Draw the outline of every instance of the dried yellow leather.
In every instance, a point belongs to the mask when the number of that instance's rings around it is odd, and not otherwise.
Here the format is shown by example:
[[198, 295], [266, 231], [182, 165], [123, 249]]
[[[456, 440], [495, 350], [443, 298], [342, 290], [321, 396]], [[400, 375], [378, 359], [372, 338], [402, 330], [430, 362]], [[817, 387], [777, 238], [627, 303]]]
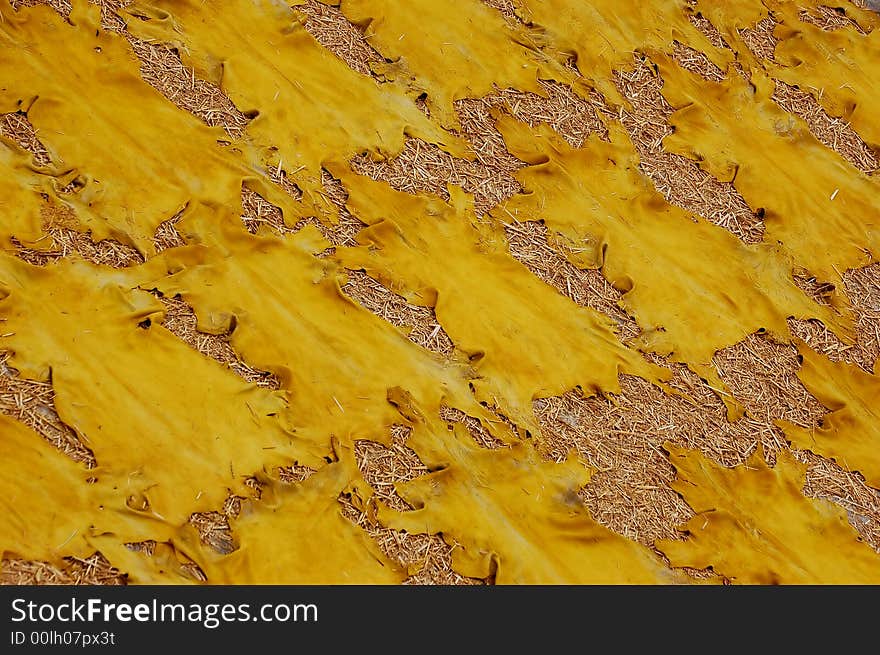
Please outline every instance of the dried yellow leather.
[[293, 485], [276, 484], [270, 489], [264, 489], [264, 499], [245, 510], [231, 525], [238, 538], [238, 550], [219, 559], [215, 554], [205, 553], [200, 564], [212, 584], [397, 584], [403, 581], [406, 573], [382, 553], [366, 532], [343, 516], [337, 497], [348, 489], [350, 484], [360, 477], [350, 452], [347, 457], [323, 467], [304, 482]]
[[[453, 101], [464, 98], [478, 98], [495, 91], [495, 85], [501, 88], [511, 87], [544, 95], [544, 91], [537, 83], [539, 54], [526, 31], [510, 27], [499, 13], [478, 0], [413, 0], [402, 4], [393, 0], [341, 0], [340, 9], [348, 19], [364, 28], [370, 44], [386, 57], [395, 60], [394, 64], [379, 68], [385, 77], [406, 83], [411, 76], [411, 84], [419, 91], [427, 92], [427, 102], [432, 115], [436, 115], [445, 127], [458, 127], [458, 120], [453, 105]], [[558, 76], [562, 69], [545, 62], [544, 78], [553, 70]]]
[[866, 249], [876, 258], [880, 255], [880, 216], [877, 211], [880, 185], [855, 169], [813, 137], [802, 120], [786, 113], [771, 101], [772, 81], [762, 73], [753, 71], [750, 84], [735, 74], [720, 82], [710, 82], [685, 71], [669, 60], [658, 59], [665, 82], [663, 93], [676, 110], [669, 121], [676, 131], [663, 141], [669, 150], [698, 160], [702, 167], [723, 181], [731, 181], [752, 208], [764, 208], [765, 242], [782, 244], [797, 263], [822, 280], [839, 281], [842, 270], [867, 264]]
[[586, 249], [579, 264], [584, 267], [601, 267], [604, 275], [618, 288], [625, 291], [622, 301], [628, 312], [636, 318], [645, 333], [638, 342], [645, 348], [673, 352], [676, 358], [696, 364], [708, 363], [716, 350], [734, 344], [760, 328], [787, 338], [787, 316], [820, 316], [829, 326], [838, 324], [829, 310], [810, 301], [790, 280], [790, 266], [774, 247], [745, 245], [725, 229], [692, 217], [666, 201], [637, 169], [637, 158], [631, 147], [614, 128], [612, 144], [591, 138], [583, 149], [574, 150], [552, 132], [541, 128], [536, 138], [518, 122], [504, 118], [498, 124], [512, 153], [534, 165], [515, 173], [526, 193], [515, 196], [491, 213], [500, 219], [545, 220], [551, 230], [561, 233], [577, 248]]
[[825, 500], [806, 498], [802, 492], [806, 468], [787, 451], [779, 451], [775, 468], [769, 468], [757, 450], [745, 465], [726, 469], [695, 451], [686, 451], [666, 445], [679, 476], [672, 485], [697, 513], [686, 525], [687, 539], [683, 541], [661, 540], [657, 545], [675, 567], [712, 567], [716, 572], [742, 584], [880, 584], [880, 561], [870, 547], [860, 540], [854, 528], [847, 523], [846, 510]]
[[417, 510], [397, 512], [380, 505], [378, 516], [383, 524], [412, 533], [442, 533], [445, 540], [454, 546], [453, 568], [466, 576], [487, 577], [497, 565], [496, 584], [656, 584], [676, 582], [678, 578], [644, 547], [610, 531], [590, 517], [576, 491], [589, 480], [589, 470], [572, 458], [561, 464], [542, 461], [532, 446], [522, 443], [498, 450], [485, 450], [474, 445], [461, 425], [452, 432], [436, 438], [427, 426], [418, 427], [407, 443], [421, 454], [430, 468], [445, 467], [440, 470], [394, 487]]
[[[64, 556], [84, 557], [93, 553], [98, 545], [111, 541], [121, 544], [121, 540], [164, 539], [175, 531], [172, 527], [127, 507], [116, 492], [111, 479], [104, 480], [102, 468], [89, 469], [69, 459], [26, 426], [0, 413], [0, 554], [4, 558], [12, 556], [61, 564]], [[87, 479], [96, 477], [98, 482], [87, 484]]]
[[4, 557], [14, 554], [18, 556], [48, 561], [58, 561], [64, 555], [86, 555], [90, 553], [86, 537], [87, 529], [99, 514], [98, 503], [90, 493], [86, 480], [91, 474], [84, 466], [69, 459], [24, 425], [0, 413], [0, 552]]
[[6, 295], [0, 302], [0, 318], [5, 319], [0, 347], [14, 352], [10, 364], [28, 378], [46, 380], [51, 373], [57, 411], [62, 420], [78, 432], [93, 451], [101, 468], [100, 480], [111, 477], [119, 487], [118, 496], [135, 508], [142, 508], [145, 500], [150, 503], [144, 514], [180, 526], [192, 512], [219, 508], [230, 490], [242, 490], [244, 479], [266, 465], [288, 463], [297, 450], [291, 445], [294, 439], [273, 415], [284, 412], [284, 397], [250, 385], [217, 363], [196, 352], [156, 323], [145, 329], [137, 325], [148, 318], [161, 319], [162, 306], [149, 293], [133, 290], [136, 274], [155, 276], [151, 271], [116, 272], [71, 258], [41, 269], [0, 254], [0, 291]]
[[860, 136], [875, 148], [880, 148], [880, 125], [876, 118], [880, 101], [880, 21], [875, 18], [872, 31], [864, 36], [852, 29], [825, 30], [800, 20], [798, 15], [799, 3], [782, 3], [777, 18], [782, 22], [774, 28], [774, 35], [781, 39], [775, 50], [775, 59], [781, 64], [768, 66], [771, 75], [817, 95], [820, 102], [830, 115], [850, 124]]
[[357, 236], [363, 247], [338, 250], [339, 259], [350, 268], [362, 268], [420, 304], [435, 304], [436, 317], [458, 348], [468, 355], [479, 376], [473, 382], [480, 400], [505, 403], [512, 419], [532, 425], [531, 401], [536, 397], [557, 395], [579, 385], [587, 392], [618, 390], [617, 372], [630, 372], [652, 378], [657, 374], [636, 353], [622, 346], [612, 331], [610, 320], [592, 309], [580, 307], [534, 276], [508, 253], [505, 242], [493, 232], [478, 229], [472, 207], [457, 193], [454, 206], [439, 199], [401, 193], [380, 182], [342, 173], [349, 192], [348, 207], [371, 226]]
[[140, 78], [138, 62], [124, 37], [99, 28], [100, 8], [81, 1], [74, 2], [70, 25], [49, 6], [28, 7], [16, 12], [3, 0], [0, 4], [0, 79], [0, 111], [25, 110], [49, 151], [58, 174], [79, 174], [86, 184], [78, 193], [64, 195], [96, 240], [111, 237], [135, 246], [143, 253], [153, 253], [152, 238], [156, 227], [194, 199], [237, 206], [242, 179], [250, 173], [216, 142], [227, 137], [221, 129], [208, 127], [175, 106]]
[[180, 222], [180, 228], [191, 242], [202, 241], [199, 264], [188, 267], [172, 277], [154, 282], [166, 294], [180, 293], [195, 309], [201, 329], [211, 333], [226, 332], [235, 321], [231, 344], [247, 363], [276, 373], [289, 393], [291, 412], [298, 435], [313, 443], [316, 456], [327, 452], [331, 434], [343, 439], [353, 436], [387, 440], [386, 427], [401, 417], [387, 398], [389, 390], [400, 386], [410, 392], [426, 407], [436, 411], [444, 398], [466, 409], [476, 404], [469, 397], [463, 368], [445, 362], [407, 340], [394, 326], [371, 314], [342, 294], [334, 266], [312, 256], [328, 245], [311, 225], [286, 239], [252, 236], [236, 225], [237, 217], [230, 215], [219, 221], [208, 214]]
[[797, 374], [807, 390], [832, 412], [822, 418], [822, 426], [809, 431], [795, 426], [785, 425], [786, 433], [798, 448], [807, 449], [835, 461], [846, 470], [861, 472], [870, 486], [880, 489], [880, 397], [880, 379], [877, 374], [878, 368], [875, 364], [875, 375], [870, 375], [854, 366], [841, 362], [833, 362], [809, 348], [800, 341], [797, 347], [804, 361]]
[[45, 182], [33, 169], [29, 161], [30, 155], [25, 153], [10, 141], [0, 136], [0, 248], [7, 248], [12, 245], [10, 239], [14, 237], [21, 242], [26, 244], [35, 241], [42, 234], [40, 215], [40, 200], [39, 191], [44, 188]]
[[712, 48], [706, 37], [687, 20], [686, 1], [647, 2], [611, 0], [592, 0], [588, 2], [565, 0], [523, 0], [526, 18], [546, 33], [546, 38], [553, 49], [575, 54], [578, 70], [609, 99], [622, 103], [622, 98], [612, 82], [612, 71], [632, 68], [634, 52], [663, 52], [671, 50], [673, 38], [686, 42], [703, 51], [722, 69], [733, 59], [729, 53]]
[[405, 133], [433, 142], [452, 145], [460, 155], [462, 143], [430, 122], [403, 90], [393, 85], [382, 85], [354, 71], [317, 43], [301, 24], [297, 15], [287, 5], [269, 0], [155, 0], [149, 3], [131, 5], [127, 10], [131, 14], [153, 16], [152, 21], [131, 20], [128, 27], [134, 34], [179, 46], [184, 61], [206, 79], [219, 85], [241, 111], [258, 113], [245, 130], [261, 147], [277, 146], [277, 161], [288, 172], [305, 167], [315, 188], [321, 162], [330, 157], [349, 158], [363, 151], [376, 150], [392, 156], [402, 149]]

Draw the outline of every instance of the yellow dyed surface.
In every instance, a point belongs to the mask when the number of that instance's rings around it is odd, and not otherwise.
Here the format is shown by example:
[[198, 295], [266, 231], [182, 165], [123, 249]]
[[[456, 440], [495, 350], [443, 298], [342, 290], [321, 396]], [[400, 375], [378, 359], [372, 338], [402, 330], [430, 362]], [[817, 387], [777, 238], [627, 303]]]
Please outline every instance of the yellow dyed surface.
[[806, 468], [787, 453], [781, 454], [774, 468], [769, 468], [759, 455], [752, 455], [747, 466], [725, 469], [695, 451], [685, 451], [672, 448], [672, 460], [679, 477], [673, 485], [697, 513], [685, 526], [689, 537], [683, 541], [660, 541], [658, 547], [674, 565], [701, 568], [709, 565], [735, 582], [747, 584], [878, 584], [880, 580], [880, 562], [870, 548], [856, 540], [856, 531], [847, 523], [845, 510], [824, 500], [806, 498], [801, 491]]
[[262, 146], [277, 148], [277, 155], [264, 155], [290, 172], [304, 167], [303, 184], [318, 175], [321, 162], [332, 157], [349, 157], [368, 149], [394, 155], [401, 149], [405, 133], [431, 140], [457, 145], [459, 141], [427, 120], [402, 87], [384, 87], [355, 72], [321, 46], [304, 30], [296, 13], [284, 4], [266, 0], [200, 1], [159, 0], [152, 3], [134, 3], [128, 11], [153, 18], [147, 21], [132, 21], [131, 30], [136, 34], [180, 47], [185, 62], [206, 79], [216, 83], [241, 110], [248, 114], [258, 112], [246, 132]]
[[[830, 412], [811, 430], [768, 416], [796, 449], [809, 449], [880, 488], [880, 384], [876, 375], [827, 359], [791, 336], [789, 319], [818, 319], [847, 346], [860, 338], [842, 284], [846, 269], [876, 262], [880, 245], [878, 178], [858, 171], [771, 100], [774, 78], [814, 90], [833, 119], [849, 123], [870, 145], [878, 143], [877, 15], [848, 9], [864, 30], [821, 31], [797, 18], [802, 3], [749, 0], [731, 2], [520, 0], [519, 23], [478, 0], [344, 0], [335, 4], [383, 58], [369, 77], [355, 71], [308, 32], [303, 2], [152, 0], [118, 9], [129, 35], [177, 49], [190, 79], [215, 84], [249, 120], [237, 138], [204, 123], [144, 82], [135, 50], [124, 36], [102, 26], [99, 6], [76, 0], [68, 20], [48, 6], [17, 7], [0, 0], [0, 112], [25, 112], [52, 163], [39, 168], [13, 138], [0, 137], [0, 332], [1, 376], [52, 385], [45, 402], [96, 457], [94, 470], [71, 461], [18, 420], [0, 414], [0, 550], [4, 556], [54, 563], [99, 551], [133, 583], [398, 584], [415, 572], [383, 550], [364, 525], [437, 537], [450, 546], [453, 572], [502, 584], [687, 584], [705, 581], [681, 569], [709, 569], [737, 584], [880, 583], [880, 557], [863, 542], [840, 506], [804, 497], [805, 468], [783, 447], [772, 468], [757, 454], [733, 469], [668, 443], [667, 483], [694, 512], [676, 540], [657, 541], [657, 551], [611, 530], [588, 511], [584, 497], [607, 502], [590, 477], [598, 470], [569, 451], [543, 458], [556, 445], [534, 402], [573, 391], [625, 427], [637, 397], [618, 404], [621, 375], [638, 376], [669, 392], [669, 359], [697, 371], [728, 405], [734, 403], [712, 363], [714, 355], [759, 331], [798, 348], [802, 360], [796, 379]], [[764, 241], [748, 245], [724, 228], [669, 203], [648, 177], [620, 117], [632, 109], [614, 84], [615, 71], [631, 70], [636, 52], [657, 64], [674, 129], [661, 145], [730, 185], [764, 221]], [[543, 94], [542, 78], [568, 84], [599, 111], [608, 139], [593, 134], [577, 149], [546, 126], [533, 128], [496, 105], [479, 153], [466, 143], [454, 103], [509, 88]], [[581, 304], [541, 279], [515, 258], [504, 228], [514, 221], [543, 221], [562, 261], [603, 275], [642, 333], [622, 343], [617, 321]], [[503, 146], [524, 165], [514, 171], [491, 169], [479, 185], [507, 179], [512, 195], [479, 217], [468, 194], [450, 182], [448, 199], [403, 191], [355, 172], [351, 158], [389, 159], [401, 153], [407, 135], [427, 141], [431, 152], [402, 174], [417, 182], [497, 163], [489, 150]], [[430, 351], [406, 339], [393, 296], [375, 314], [353, 300], [348, 270], [361, 270], [396, 294], [455, 347], [449, 355]], [[138, 249], [146, 263], [121, 269], [96, 265], [45, 233], [40, 210], [63, 212], [85, 240], [113, 239]], [[392, 445], [402, 429], [410, 433], [406, 445], [425, 467], [380, 479], [358, 468], [359, 439]], [[222, 554], [198, 536], [191, 517], [229, 508], [232, 495], [242, 508], [228, 516], [233, 549]], [[770, 13], [776, 17], [776, 60], [766, 63], [748, 52], [741, 32]], [[728, 76], [712, 83], [682, 69], [672, 58], [675, 40], [705, 52]], [[267, 218], [253, 235], [242, 221], [242, 185], [281, 209], [284, 235]], [[226, 358], [274, 375], [279, 389], [260, 387], [208, 355], [222, 341]], [[191, 306], [198, 329], [186, 342], [166, 313], [163, 296]], [[796, 285], [796, 275], [837, 285], [834, 307], [818, 303]], [[686, 431], [658, 412], [650, 435], [608, 427], [609, 442], [621, 432], [636, 440]], [[503, 445], [483, 449], [448, 409], [463, 411]], [[715, 48], [688, 18], [697, 11], [712, 20], [733, 50]], [[175, 228], [184, 244], [156, 253], [156, 227], [179, 213]], [[587, 430], [600, 455], [605, 444], [591, 417], [560, 413], [552, 420]], [[19, 243], [57, 258], [40, 266], [23, 261]], [[557, 125], [574, 119], [558, 107], [532, 122]], [[339, 180], [345, 193], [335, 198], [321, 184], [322, 168]], [[313, 469], [302, 482], [283, 481], [282, 466]], [[30, 401], [1, 386], [4, 411]], [[276, 183], [282, 172], [303, 190], [302, 201]], [[338, 227], [349, 211], [350, 236], [297, 222]], [[342, 499], [365, 513], [360, 525], [343, 512]], [[377, 486], [410, 504], [390, 503]], [[125, 544], [150, 542], [147, 554]], [[386, 544], [406, 537], [385, 531]]]
[[417, 90], [428, 92], [428, 103], [433, 113], [437, 112], [443, 124], [455, 126], [458, 122], [451, 103], [458, 99], [480, 97], [492, 92], [495, 86], [542, 92], [537, 83], [539, 57], [525, 29], [514, 29], [507, 25], [500, 14], [483, 4], [469, 0], [453, 0], [441, 3], [425, 0], [410, 2], [406, 12], [399, 11], [399, 4], [393, 0], [344, 0], [339, 7], [354, 24], [365, 25], [371, 45], [395, 61], [395, 65], [381, 69], [386, 76], [406, 83], [408, 76]]
[[834, 460], [846, 469], [860, 472], [871, 486], [880, 488], [880, 462], [877, 455], [880, 444], [880, 381], [876, 375], [870, 375], [857, 368], [829, 361], [800, 344], [799, 351], [805, 362], [797, 374], [806, 387], [831, 413], [824, 417], [822, 427], [809, 432], [796, 428], [791, 429], [789, 435], [798, 447], [810, 450]]
[[[530, 446], [521, 443], [500, 451], [488, 451], [467, 443], [469, 437], [458, 430], [444, 439], [439, 471], [397, 486], [398, 490], [411, 505], [424, 508], [408, 512], [380, 512], [380, 519], [392, 526], [416, 533], [442, 532], [447, 542], [460, 546], [453, 553], [455, 567], [467, 576], [484, 577], [495, 571], [497, 584], [658, 584], [674, 580], [672, 572], [665, 569], [649, 550], [612, 532], [591, 519], [576, 495], [576, 490], [589, 479], [589, 471], [573, 459], [563, 464], [544, 462]], [[430, 452], [435, 436], [417, 431], [411, 442], [419, 452]]]

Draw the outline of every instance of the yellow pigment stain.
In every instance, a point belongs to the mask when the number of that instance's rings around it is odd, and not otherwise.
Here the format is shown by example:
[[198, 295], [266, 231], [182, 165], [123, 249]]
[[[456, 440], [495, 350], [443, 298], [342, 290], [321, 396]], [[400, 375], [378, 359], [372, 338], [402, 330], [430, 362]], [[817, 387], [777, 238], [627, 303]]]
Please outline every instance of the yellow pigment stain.
[[697, 513], [686, 525], [686, 539], [682, 541], [661, 540], [657, 545], [675, 567], [684, 566], [702, 568], [711, 565], [715, 571], [740, 584], [878, 584], [880, 580], [880, 561], [872, 550], [860, 540], [854, 528], [848, 524], [845, 510], [829, 501], [807, 498], [802, 493], [806, 467], [798, 462], [786, 451], [779, 451], [775, 468], [769, 468], [758, 451], [745, 464], [729, 470], [709, 460], [697, 451], [686, 451], [668, 445], [678, 477], [673, 486]]

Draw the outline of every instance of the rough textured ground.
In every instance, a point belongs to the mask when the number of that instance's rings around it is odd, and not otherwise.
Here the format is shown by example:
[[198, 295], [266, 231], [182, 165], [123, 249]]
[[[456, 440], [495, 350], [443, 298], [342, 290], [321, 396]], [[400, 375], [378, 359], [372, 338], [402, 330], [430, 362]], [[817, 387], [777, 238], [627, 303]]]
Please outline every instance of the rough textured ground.
[[[880, 380], [880, 247], [876, 214], [878, 145], [864, 108], [877, 112], [877, 15], [856, 3], [756, 2], [595, 3], [621, 19], [613, 22], [575, 2], [455, 0], [456, 10], [437, 14], [426, 0], [403, 8], [372, 0], [298, 1], [281, 17], [262, 3], [150, 3], [174, 15], [180, 30], [168, 32], [124, 2], [17, 1], [0, 4], [5, 91], [0, 92], [0, 166], [5, 172], [0, 205], [0, 412], [25, 428], [5, 439], [0, 501], [35, 529], [2, 523], [3, 583], [59, 584], [207, 581], [447, 584], [607, 582], [876, 582], [880, 577]], [[77, 536], [58, 546], [46, 517], [62, 503]], [[74, 86], [55, 62], [70, 62], [105, 83], [100, 90]], [[131, 520], [94, 523], [94, 507], [109, 503], [137, 510]], [[11, 493], [21, 472], [33, 465], [31, 497]], [[756, 135], [752, 150], [726, 147], [713, 133], [741, 142], [744, 129]], [[577, 52], [584, 33], [601, 35], [608, 48]], [[80, 480], [74, 505], [51, 480]], [[755, 501], [764, 493], [788, 512], [774, 518]], [[91, 314], [64, 311], [79, 299], [95, 304]], [[248, 73], [220, 78], [217, 60]], [[184, 546], [174, 538], [186, 523], [196, 537]], [[78, 140], [64, 137], [70, 123], [87, 124]], [[833, 548], [797, 535], [824, 532]], [[758, 525], [767, 538], [755, 538], [742, 524]], [[595, 545], [572, 549], [568, 534]], [[616, 577], [607, 578], [608, 561], [621, 563]]]

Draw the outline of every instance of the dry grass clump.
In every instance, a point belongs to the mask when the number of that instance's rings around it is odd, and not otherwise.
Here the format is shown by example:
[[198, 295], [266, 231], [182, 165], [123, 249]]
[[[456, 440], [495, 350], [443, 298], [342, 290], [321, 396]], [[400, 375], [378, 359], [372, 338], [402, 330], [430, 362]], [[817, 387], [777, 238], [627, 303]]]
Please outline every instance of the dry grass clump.
[[623, 294], [609, 283], [598, 269], [580, 269], [565, 258], [566, 249], [571, 250], [569, 245], [559, 242], [552, 245], [548, 242], [548, 232], [545, 225], [540, 221], [513, 222], [504, 224], [511, 255], [526, 266], [531, 272], [577, 304], [594, 309], [613, 319], [622, 342], [637, 336], [641, 331], [635, 320], [624, 311], [620, 303]]
[[278, 378], [270, 372], [257, 370], [241, 360], [229, 342], [230, 334], [213, 335], [199, 331], [197, 327], [197, 318], [193, 309], [182, 298], [176, 297], [158, 296], [164, 307], [165, 313], [162, 324], [166, 329], [200, 353], [207, 356], [224, 365], [246, 381], [268, 389], [277, 390], [282, 387]]
[[81, 232], [70, 226], [80, 226], [70, 207], [45, 203], [41, 207], [41, 213], [44, 235], [39, 249], [22, 245], [17, 239], [13, 239], [13, 243], [16, 247], [16, 255], [25, 261], [34, 265], [43, 266], [74, 254], [94, 264], [120, 268], [139, 265], [144, 262], [143, 256], [134, 248], [113, 239], [106, 239], [95, 242], [92, 238], [91, 231]]
[[522, 23], [518, 15], [518, 11], [522, 8], [520, 4], [517, 0], [481, 0], [484, 4], [500, 12], [511, 25], [517, 25]]
[[817, 427], [828, 410], [809, 393], [797, 376], [797, 370], [801, 366], [796, 347], [778, 343], [763, 335], [753, 334], [733, 346], [715, 352], [713, 361], [722, 379], [735, 399], [740, 402], [750, 415], [768, 425], [775, 419], [781, 419], [805, 428]]
[[[867, 174], [872, 174], [880, 167], [876, 153], [864, 142], [847, 121], [828, 115], [815, 96], [783, 81], [774, 79], [775, 88], [771, 99], [784, 110], [801, 118], [806, 122], [809, 130], [821, 143], [837, 152], [858, 169]], [[776, 22], [769, 15], [752, 29], [739, 30], [747, 46], [758, 57], [772, 62], [778, 40], [772, 33]], [[829, 7], [819, 6], [819, 18], [802, 9], [800, 17], [808, 22], [814, 22], [824, 29], [853, 25], [861, 32], [861, 28], [851, 19]], [[716, 28], [700, 14], [689, 14], [690, 21], [701, 30], [716, 47], [730, 49]], [[742, 75], [747, 76], [737, 61], [735, 65]], [[702, 75], [708, 79], [723, 79], [723, 72], [721, 78]], [[680, 59], [679, 63], [688, 68]]]
[[224, 555], [232, 552], [237, 549], [229, 522], [229, 518], [225, 512], [211, 512], [193, 513], [188, 521], [198, 532], [202, 542], [217, 552]]
[[195, 72], [184, 65], [177, 50], [165, 45], [148, 42], [134, 37], [124, 32], [140, 62], [141, 77], [178, 107], [194, 115], [210, 126], [221, 126], [232, 139], [242, 135], [250, 118], [237, 109], [230, 99], [216, 85], [195, 76]]
[[8, 362], [11, 353], [7, 351], [0, 351], [0, 412], [20, 421], [32, 429], [56, 448], [75, 461], [85, 464], [87, 468], [93, 468], [97, 465], [94, 455], [72, 428], [63, 422], [57, 413], [55, 405], [55, 393], [50, 381], [41, 381], [22, 378], [17, 370], [11, 367]]
[[304, 27], [320, 44], [341, 59], [352, 69], [362, 74], [378, 78], [372, 71], [370, 64], [386, 62], [383, 56], [371, 46], [360, 29], [348, 21], [339, 9], [315, 0], [306, 0], [305, 3], [294, 7], [305, 15]]
[[413, 194], [426, 193], [449, 200], [447, 184], [454, 184], [473, 194], [476, 212], [481, 216], [496, 204], [520, 191], [521, 187], [511, 175], [512, 169], [494, 162], [487, 164], [478, 160], [470, 161], [454, 157], [437, 146], [409, 136], [400, 154], [388, 160], [376, 160], [366, 153], [357, 156], [351, 160], [350, 165], [355, 172], [386, 183], [398, 190]]
[[[720, 49], [730, 49], [729, 46], [718, 29], [714, 26], [710, 20], [706, 18], [699, 12], [692, 12], [688, 11], [686, 14], [688, 19], [698, 30], [704, 34], [713, 46]], [[689, 0], [689, 4], [694, 5], [697, 3], [694, 1]]]
[[[656, 539], [678, 537], [677, 528], [693, 515], [688, 506], [668, 485], [675, 477], [674, 469], [659, 447], [666, 437], [653, 432], [657, 427], [640, 414], [647, 409], [638, 395], [620, 394], [618, 405], [603, 397], [583, 398], [576, 389], [560, 396], [535, 400], [533, 406], [540, 423], [544, 441], [538, 445], [545, 456], [558, 461], [563, 461], [572, 449], [596, 471], [588, 484], [580, 490], [579, 494], [595, 520], [628, 538], [650, 546]], [[631, 405], [630, 398], [638, 400]]]
[[10, 0], [10, 3], [13, 8], [17, 10], [21, 7], [27, 7], [48, 4], [60, 14], [63, 16], [68, 17], [72, 9], [72, 5], [70, 0]]
[[771, 15], [769, 15], [757, 22], [753, 28], [740, 28], [738, 32], [743, 41], [749, 49], [757, 58], [773, 62], [775, 61], [775, 49], [779, 40], [773, 33], [777, 23]]
[[[844, 288], [851, 304], [853, 315], [856, 340], [854, 344], [844, 343], [818, 319], [803, 320], [789, 319], [789, 326], [793, 334], [804, 341], [812, 348], [835, 362], [842, 361], [858, 366], [871, 374], [880, 354], [880, 264], [875, 263], [864, 267], [847, 270], [843, 276]], [[833, 291], [833, 285], [826, 285], [828, 292]]]
[[775, 88], [771, 99], [783, 109], [802, 118], [807, 124], [810, 131], [821, 143], [837, 152], [859, 170], [867, 174], [873, 174], [878, 168], [877, 156], [846, 121], [830, 116], [812, 94], [779, 80], [774, 80]]
[[542, 429], [541, 453], [548, 458], [561, 462], [572, 449], [597, 471], [581, 495], [594, 518], [616, 532], [647, 545], [660, 538], [678, 538], [677, 528], [692, 516], [691, 508], [667, 485], [674, 477], [674, 470], [661, 447], [666, 440], [697, 448], [725, 466], [739, 465], [760, 445], [777, 449], [779, 437], [771, 429], [746, 415], [734, 423], [728, 422], [726, 406], [708, 385], [683, 365], [673, 365], [673, 379], [667, 384], [678, 393], [668, 393], [636, 376], [620, 375], [621, 393], [585, 397], [576, 389], [559, 396], [535, 400], [533, 406]]
[[418, 345], [447, 357], [454, 352], [454, 344], [437, 319], [434, 308], [418, 306], [407, 302], [406, 299], [390, 290], [363, 271], [347, 269], [348, 281], [341, 287], [344, 293], [366, 309], [403, 330], [409, 340]]
[[725, 73], [716, 65], [710, 60], [706, 54], [676, 40], [673, 40], [673, 58], [681, 67], [708, 80], [717, 81], [722, 81], [725, 77]]
[[[607, 128], [600, 118], [597, 108], [604, 108], [604, 102], [597, 96], [591, 94], [590, 99], [585, 99], [579, 95], [570, 87], [562, 83], [550, 80], [538, 80], [539, 84], [548, 96], [511, 89], [506, 89], [483, 98], [483, 102], [494, 106], [501, 101], [512, 116], [534, 127], [540, 124], [547, 124], [573, 147], [580, 148], [588, 136], [593, 133], [599, 134], [600, 138], [607, 139]], [[463, 125], [463, 131], [472, 142], [476, 141], [468, 129], [468, 125]]]
[[265, 227], [274, 232], [282, 235], [296, 231], [286, 226], [281, 209], [268, 201], [258, 193], [242, 185], [241, 194], [242, 210], [241, 219], [246, 229], [252, 234], [257, 234], [260, 229]]
[[747, 203], [731, 183], [721, 182], [699, 167], [696, 161], [665, 151], [662, 144], [664, 138], [672, 132], [667, 121], [673, 110], [661, 93], [663, 82], [659, 74], [647, 60], [636, 58], [636, 64], [631, 71], [615, 71], [615, 82], [618, 89], [631, 105], [631, 111], [621, 107], [619, 119], [627, 130], [640, 158], [640, 168], [669, 202], [723, 227], [748, 244], [762, 241], [764, 229], [763, 220], [749, 208]]

